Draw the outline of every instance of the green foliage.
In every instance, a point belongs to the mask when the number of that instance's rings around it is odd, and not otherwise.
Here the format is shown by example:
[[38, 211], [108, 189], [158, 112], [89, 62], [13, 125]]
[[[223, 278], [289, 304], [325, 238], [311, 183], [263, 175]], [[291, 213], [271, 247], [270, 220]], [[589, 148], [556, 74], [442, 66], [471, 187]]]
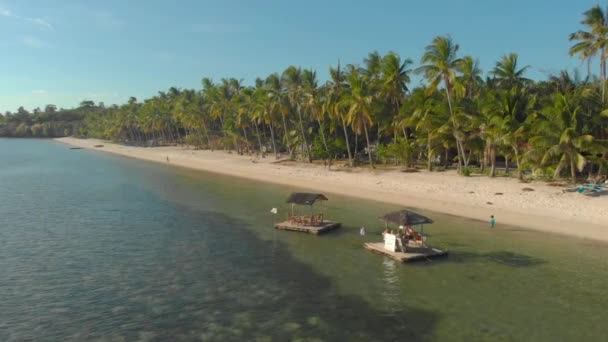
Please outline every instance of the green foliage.
[[396, 162], [407, 167], [411, 166], [413, 158], [415, 154], [416, 150], [415, 144], [410, 143], [403, 138], [399, 137], [396, 142], [392, 142], [388, 144], [381, 144], [376, 147], [376, 154], [379, 161], [386, 163]]
[[[383, 55], [377, 52], [370, 52], [360, 64], [330, 67], [328, 82], [320, 82], [314, 70], [291, 66], [281, 73], [273, 73], [246, 86], [241, 79], [225, 78], [215, 82], [205, 77], [200, 90], [171, 88], [143, 101], [131, 97], [125, 104], [107, 106], [86, 100], [74, 109], [59, 109], [51, 104], [30, 113], [21, 106], [17, 111], [0, 116], [0, 136], [21, 137], [52, 137], [70, 135], [98, 138], [147, 146], [184, 143], [200, 148], [221, 148], [242, 153], [267, 149], [289, 154], [290, 158], [329, 160], [348, 156], [354, 163], [366, 156], [372, 168], [375, 161], [411, 166], [426, 163], [429, 170], [435, 167], [451, 167], [455, 161], [464, 176], [471, 175], [471, 165], [480, 165], [484, 173], [497, 175], [496, 161], [508, 158], [520, 177], [531, 172], [535, 177], [546, 178], [569, 176], [574, 180], [582, 173], [605, 174], [608, 166], [608, 102], [605, 95], [606, 71], [602, 67], [599, 80], [591, 75], [584, 79], [565, 71], [541, 81], [526, 79], [529, 67], [521, 63], [517, 54], [508, 53], [495, 63], [485, 79], [478, 60], [471, 56], [460, 56], [460, 46], [447, 35], [433, 38], [425, 50], [418, 67], [412, 70], [425, 78], [425, 85], [410, 89], [411, 60], [393, 52]], [[608, 52], [608, 15], [599, 7], [595, 6], [583, 14], [583, 30], [573, 33], [570, 38], [574, 43], [569, 53], [587, 61], [596, 56], [605, 56]], [[365, 155], [365, 150], [372, 150], [376, 152]]]
[[344, 150], [344, 146], [342, 141], [329, 137], [326, 138], [327, 147], [325, 144], [321, 135], [316, 135], [313, 141], [312, 145], [311, 152], [314, 158], [327, 160], [336, 159], [339, 154]]

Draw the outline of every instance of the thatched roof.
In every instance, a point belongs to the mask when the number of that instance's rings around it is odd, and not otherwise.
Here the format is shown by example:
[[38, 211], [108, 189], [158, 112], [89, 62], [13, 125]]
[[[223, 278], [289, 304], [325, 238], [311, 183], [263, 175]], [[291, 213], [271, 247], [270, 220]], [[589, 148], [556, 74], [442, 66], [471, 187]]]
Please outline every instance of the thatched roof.
[[417, 225], [424, 224], [433, 223], [433, 220], [429, 218], [411, 211], [407, 210], [401, 210], [389, 213], [388, 213], [381, 217], [381, 219], [387, 222], [399, 225]]
[[329, 199], [322, 194], [304, 193], [292, 193], [289, 197], [286, 202], [289, 203], [301, 205], [313, 205], [316, 201], [321, 200], [327, 200]]

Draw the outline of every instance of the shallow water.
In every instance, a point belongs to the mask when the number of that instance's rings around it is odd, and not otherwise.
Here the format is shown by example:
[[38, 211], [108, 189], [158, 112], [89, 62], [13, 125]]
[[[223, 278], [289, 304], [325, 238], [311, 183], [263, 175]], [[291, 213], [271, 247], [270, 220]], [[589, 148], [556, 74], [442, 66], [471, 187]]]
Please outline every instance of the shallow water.
[[[450, 250], [448, 259], [409, 265], [398, 264], [363, 249], [362, 242], [380, 240], [381, 226], [376, 217], [396, 206], [331, 195], [322, 210], [345, 225], [342, 229], [321, 237], [273, 230], [270, 208], [279, 207], [279, 218], [285, 215], [284, 199], [293, 189], [139, 161], [86, 150], [71, 150], [53, 141], [0, 139], [0, 341], [57, 341], [72, 340], [137, 341], [197, 340], [212, 341], [248, 340], [271, 341], [302, 340], [328, 341], [457, 340], [603, 341], [608, 275], [607, 244], [544, 234], [502, 225], [493, 230], [481, 222], [422, 211], [437, 222], [424, 228], [432, 245]], [[357, 235], [360, 225], [367, 227], [367, 237]]]

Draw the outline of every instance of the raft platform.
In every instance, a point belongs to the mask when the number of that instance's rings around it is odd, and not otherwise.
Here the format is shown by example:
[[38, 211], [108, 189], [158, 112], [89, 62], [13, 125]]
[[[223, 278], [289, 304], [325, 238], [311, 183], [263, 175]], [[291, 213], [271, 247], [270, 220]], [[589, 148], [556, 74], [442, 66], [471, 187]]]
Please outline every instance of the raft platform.
[[338, 222], [328, 221], [324, 221], [317, 225], [305, 225], [293, 223], [288, 221], [286, 221], [279, 223], [275, 224], [275, 228], [281, 230], [285, 230], [301, 232], [317, 235], [339, 228], [341, 224]]
[[366, 249], [371, 251], [375, 253], [381, 254], [403, 263], [416, 261], [420, 261], [447, 256], [448, 252], [433, 248], [427, 247], [407, 247], [407, 253], [399, 252], [392, 252], [384, 248], [384, 243], [380, 242], [381, 243], [365, 243], [364, 246]]

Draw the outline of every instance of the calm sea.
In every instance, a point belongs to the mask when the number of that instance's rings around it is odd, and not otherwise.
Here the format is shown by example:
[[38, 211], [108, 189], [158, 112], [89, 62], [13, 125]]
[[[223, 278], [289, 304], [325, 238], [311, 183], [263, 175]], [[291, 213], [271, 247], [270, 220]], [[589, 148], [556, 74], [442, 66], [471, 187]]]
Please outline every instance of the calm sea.
[[[380, 240], [381, 225], [376, 217], [397, 207], [332, 195], [322, 210], [345, 225], [341, 230], [319, 237], [273, 230], [271, 207], [279, 207], [279, 219], [285, 215], [284, 199], [294, 189], [148, 163], [86, 150], [74, 150], [53, 141], [0, 139], [0, 341], [413, 341], [422, 340], [445, 341], [511, 340], [516, 341], [604, 341], [608, 286], [608, 245], [502, 226], [491, 231], [485, 223], [423, 211], [437, 222], [424, 228], [432, 245], [450, 250], [448, 259], [403, 266], [362, 249], [363, 242]], [[368, 231], [364, 238], [357, 233], [362, 224]]]

